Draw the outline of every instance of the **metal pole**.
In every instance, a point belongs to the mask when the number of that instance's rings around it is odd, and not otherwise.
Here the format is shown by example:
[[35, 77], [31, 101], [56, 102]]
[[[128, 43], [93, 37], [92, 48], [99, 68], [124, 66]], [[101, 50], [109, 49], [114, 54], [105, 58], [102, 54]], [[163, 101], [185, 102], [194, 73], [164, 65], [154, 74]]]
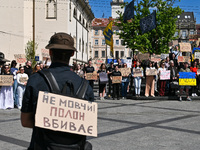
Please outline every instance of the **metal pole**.
[[35, 0], [33, 0], [33, 53], [35, 50]]

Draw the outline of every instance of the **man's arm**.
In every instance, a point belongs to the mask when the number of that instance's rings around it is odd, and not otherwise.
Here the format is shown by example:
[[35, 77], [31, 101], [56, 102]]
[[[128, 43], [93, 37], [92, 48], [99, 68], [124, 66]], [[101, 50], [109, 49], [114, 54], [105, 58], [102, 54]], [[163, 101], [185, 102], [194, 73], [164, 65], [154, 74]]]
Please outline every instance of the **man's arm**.
[[34, 116], [32, 112], [30, 113], [25, 113], [21, 112], [21, 123], [23, 127], [32, 128], [34, 127]]

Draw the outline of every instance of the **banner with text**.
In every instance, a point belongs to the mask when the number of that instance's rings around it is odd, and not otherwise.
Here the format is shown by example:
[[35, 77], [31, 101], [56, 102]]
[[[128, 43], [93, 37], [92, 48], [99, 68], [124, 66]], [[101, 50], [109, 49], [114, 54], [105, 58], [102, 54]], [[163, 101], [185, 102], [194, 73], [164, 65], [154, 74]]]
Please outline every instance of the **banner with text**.
[[190, 65], [190, 56], [178, 56], [178, 62], [188, 62]]
[[142, 69], [133, 69], [133, 76], [136, 77], [142, 77], [143, 76], [142, 71]]
[[158, 75], [157, 74], [157, 70], [155, 69], [146, 69], [146, 76]]
[[22, 64], [26, 62], [26, 58], [25, 54], [14, 54], [14, 58], [15, 58], [17, 63]]
[[97, 72], [95, 71], [92, 73], [86, 73], [86, 79], [89, 80], [97, 80]]
[[161, 60], [161, 55], [151, 55], [151, 61], [156, 62], [160, 62]]
[[122, 76], [129, 76], [131, 73], [131, 69], [129, 68], [119, 68], [120, 73], [121, 71]]
[[190, 43], [179, 43], [181, 53], [182, 52], [192, 52], [191, 45]]
[[122, 81], [122, 76], [112, 76], [112, 82], [113, 84], [117, 83], [121, 83]]
[[97, 137], [97, 114], [98, 108], [97, 103], [83, 100], [75, 98], [64, 96], [46, 92], [40, 91], [39, 94], [35, 120], [35, 126], [39, 127], [56, 131], [67, 132], [82, 135], [92, 136]]
[[147, 60], [149, 59], [149, 53], [144, 53], [146, 54], [138, 54], [137, 56], [140, 61]]

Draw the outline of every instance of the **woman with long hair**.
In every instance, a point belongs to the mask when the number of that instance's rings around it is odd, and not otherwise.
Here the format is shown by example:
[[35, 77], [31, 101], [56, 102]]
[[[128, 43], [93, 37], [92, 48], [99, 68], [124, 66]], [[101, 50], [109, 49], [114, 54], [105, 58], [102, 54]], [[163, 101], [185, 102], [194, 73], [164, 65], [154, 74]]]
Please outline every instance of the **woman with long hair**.
[[[137, 60], [135, 67], [132, 69], [141, 69], [142, 71], [142, 76], [140, 76], [134, 77], [134, 82], [135, 90], [135, 95], [136, 97], [140, 97], [141, 85], [142, 78], [143, 74], [143, 68], [141, 67], [141, 63], [138, 61]], [[133, 75], [134, 76], [134, 72]]]

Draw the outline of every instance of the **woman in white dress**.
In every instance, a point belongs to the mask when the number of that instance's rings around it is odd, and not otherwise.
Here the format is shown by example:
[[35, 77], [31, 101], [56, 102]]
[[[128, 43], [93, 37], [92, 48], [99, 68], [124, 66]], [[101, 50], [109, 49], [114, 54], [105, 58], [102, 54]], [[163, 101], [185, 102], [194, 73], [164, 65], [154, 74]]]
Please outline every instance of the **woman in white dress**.
[[17, 75], [17, 81], [18, 85], [17, 89], [18, 93], [18, 104], [17, 105], [18, 109], [21, 109], [22, 105], [22, 102], [23, 96], [27, 82], [28, 78], [28, 76], [25, 72], [24, 74], [24, 68], [22, 67], [20, 67], [19, 70], [20, 71]]
[[[13, 86], [1, 86], [0, 89], [0, 109], [9, 109], [14, 108], [14, 104], [13, 93]], [[8, 65], [4, 65], [1, 70], [2, 70], [1, 73], [1, 75], [11, 75], [9, 66]]]

